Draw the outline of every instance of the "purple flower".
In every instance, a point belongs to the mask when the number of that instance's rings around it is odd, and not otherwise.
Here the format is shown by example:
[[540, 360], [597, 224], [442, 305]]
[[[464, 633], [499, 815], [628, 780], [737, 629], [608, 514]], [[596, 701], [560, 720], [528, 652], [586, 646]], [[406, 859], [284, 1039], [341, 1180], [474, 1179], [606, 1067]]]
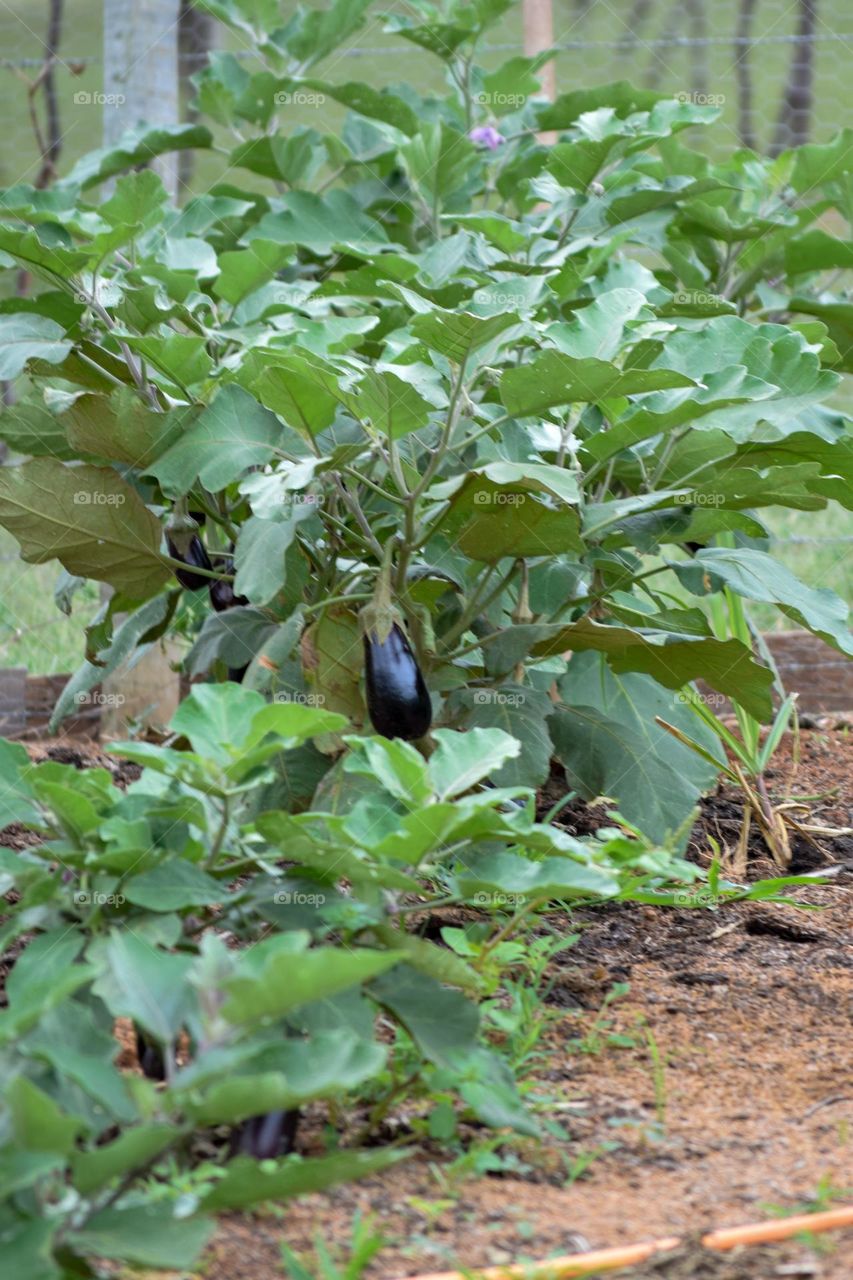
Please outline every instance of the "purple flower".
[[472, 142], [479, 143], [492, 151], [496, 150], [505, 140], [504, 136], [495, 128], [490, 125], [485, 126], [478, 126], [471, 130], [468, 136]]

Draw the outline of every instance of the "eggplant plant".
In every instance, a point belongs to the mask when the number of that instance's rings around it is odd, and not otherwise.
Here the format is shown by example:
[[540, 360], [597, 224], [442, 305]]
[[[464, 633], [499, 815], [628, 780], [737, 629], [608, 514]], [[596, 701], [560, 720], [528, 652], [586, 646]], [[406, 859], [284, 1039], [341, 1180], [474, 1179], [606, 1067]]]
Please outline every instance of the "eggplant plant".
[[[0, 849], [0, 873], [9, 896], [0, 944], [20, 951], [6, 980], [7, 1005], [0, 1013], [0, 1163], [9, 1175], [0, 1192], [0, 1237], [20, 1276], [83, 1274], [91, 1256], [157, 1269], [190, 1269], [213, 1229], [212, 1213], [290, 1197], [378, 1170], [406, 1155], [394, 1146], [369, 1149], [345, 1126], [338, 1151], [311, 1157], [297, 1153], [299, 1112], [308, 1105], [335, 1104], [329, 1122], [361, 1104], [379, 1118], [402, 1093], [426, 1114], [436, 1093], [453, 1100], [461, 1119], [535, 1136], [540, 1123], [518, 1089], [511, 1062], [492, 1045], [480, 1020], [479, 996], [495, 990], [505, 943], [540, 903], [586, 904], [617, 899], [666, 900], [704, 875], [677, 855], [613, 829], [585, 842], [535, 818], [533, 792], [480, 785], [521, 748], [500, 729], [438, 730], [428, 761], [409, 742], [346, 734], [349, 750], [332, 769], [324, 807], [297, 815], [256, 802], [271, 795], [281, 760], [298, 769], [299, 752], [313, 738], [346, 729], [346, 717], [321, 708], [269, 703], [256, 691], [226, 683], [195, 686], [169, 726], [187, 749], [138, 741], [113, 747], [144, 769], [123, 793], [104, 769], [79, 770], [50, 761], [33, 768], [23, 746], [1, 740], [3, 822], [22, 822], [38, 839], [24, 849]], [[488, 928], [478, 950], [447, 949], [410, 930], [409, 919], [439, 903], [476, 906]], [[142, 1074], [119, 1069], [115, 1019], [134, 1023]], [[195, 1178], [179, 1206], [157, 1190], [176, 1166]], [[219, 1158], [197, 1172], [197, 1134], [219, 1135]], [[776, 884], [746, 895], [777, 896]], [[720, 896], [744, 892], [723, 884]]]
[[[768, 159], [743, 149], [714, 162], [701, 149], [718, 109], [623, 82], [563, 93], [551, 104], [538, 97], [537, 59], [515, 57], [492, 70], [478, 64], [478, 44], [509, 3], [421, 5], [387, 29], [445, 64], [449, 91], [430, 97], [322, 76], [320, 64], [362, 20], [366, 4], [340, 5], [269, 31], [273, 10], [218, 0], [210, 11], [257, 44], [259, 68], [221, 52], [195, 76], [198, 123], [130, 132], [119, 146], [91, 153], [46, 192], [21, 184], [0, 193], [0, 255], [39, 283], [37, 293], [0, 311], [8, 377], [20, 374], [17, 399], [0, 417], [14, 463], [0, 470], [0, 519], [31, 563], [56, 558], [68, 574], [115, 588], [88, 635], [86, 659], [55, 710], [56, 725], [105, 672], [170, 629], [195, 629], [186, 671], [236, 675], [271, 698], [305, 701], [346, 717], [349, 731], [502, 728], [522, 744], [496, 775], [497, 785], [542, 784], [555, 757], [582, 798], [607, 795], [655, 842], [686, 835], [696, 802], [724, 762], [717, 735], [694, 720], [683, 694], [700, 678], [763, 725], [772, 720], [772, 674], [748, 638], [716, 635], [708, 604], [723, 593], [769, 605], [848, 655], [853, 651], [844, 602], [797, 580], [769, 555], [765, 509], [853, 508], [851, 435], [842, 382], [853, 361], [851, 305], [843, 284], [851, 216], [849, 134]], [[175, 148], [221, 158], [223, 178], [176, 209], [145, 161]], [[291, 809], [308, 808], [344, 744], [334, 733], [305, 748], [296, 776], [281, 787]], [[361, 613], [386, 567], [396, 622], [364, 648]], [[387, 720], [376, 697], [377, 663], [412, 679]], [[202, 592], [189, 615], [179, 585], [209, 586], [212, 609], [202, 622]], [[312, 126], [292, 124], [294, 99], [323, 102]], [[659, 726], [657, 718], [697, 737], [704, 757]]]

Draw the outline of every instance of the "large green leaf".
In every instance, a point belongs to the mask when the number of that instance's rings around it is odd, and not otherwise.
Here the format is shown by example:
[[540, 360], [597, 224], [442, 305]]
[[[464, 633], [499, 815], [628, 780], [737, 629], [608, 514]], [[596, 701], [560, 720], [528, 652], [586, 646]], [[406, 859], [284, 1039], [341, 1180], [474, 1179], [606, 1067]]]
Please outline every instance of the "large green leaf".
[[262, 942], [255, 950], [262, 954], [255, 957], [255, 973], [239, 973], [226, 983], [227, 999], [221, 1010], [223, 1017], [236, 1025], [250, 1024], [281, 1016], [302, 1005], [325, 998], [367, 981], [395, 965], [400, 957], [393, 953], [362, 949], [350, 950], [328, 946], [318, 950], [295, 952], [272, 949]]
[[556, 757], [565, 766], [568, 786], [588, 802], [602, 796], [613, 800], [627, 819], [632, 822], [651, 840], [669, 841], [691, 812], [698, 798], [696, 789], [680, 775], [673, 776], [670, 769], [649, 745], [647, 738], [639, 731], [608, 715], [597, 707], [579, 705], [571, 708], [555, 710], [549, 722]]
[[186, 981], [191, 959], [188, 955], [171, 954], [152, 946], [135, 931], [113, 929], [103, 951], [104, 968], [94, 988], [115, 1016], [131, 1017], [162, 1044], [174, 1040], [195, 1001], [194, 993]]
[[210, 404], [175, 444], [149, 468], [170, 496], [180, 496], [188, 491], [198, 478], [205, 487], [214, 491], [221, 489], [248, 468], [265, 463], [270, 460], [281, 437], [281, 426], [275, 415], [263, 407], [243, 388], [233, 384], [224, 386]]
[[49, 458], [36, 458], [17, 467], [6, 467], [0, 474], [0, 523], [19, 540], [23, 559], [38, 564], [57, 558], [71, 574], [104, 581], [131, 598], [143, 599], [161, 588], [172, 572], [161, 562], [161, 525], [130, 486], [111, 470], [87, 465], [71, 468]]
[[59, 421], [66, 426], [69, 443], [80, 452], [145, 470], [179, 438], [196, 416], [197, 410], [188, 406], [159, 413], [145, 406], [134, 391], [129, 388], [115, 390], [111, 397], [89, 394], [78, 396]]
[[191, 148], [209, 148], [214, 140], [208, 127], [198, 124], [179, 124], [171, 126], [152, 127], [141, 125], [124, 133], [115, 146], [92, 151], [79, 160], [64, 180], [65, 185], [86, 188], [102, 181], [126, 169], [135, 168], [166, 152]]
[[770, 719], [772, 672], [755, 661], [749, 649], [736, 639], [721, 640], [701, 635], [688, 636], [655, 627], [653, 614], [648, 616], [648, 630], [640, 630], [600, 623], [587, 616], [575, 623], [550, 629], [552, 634], [534, 639], [533, 653], [540, 657], [591, 650], [607, 654], [610, 668], [617, 673], [640, 672], [651, 676], [663, 686], [674, 690], [700, 678], [737, 701], [759, 719]]
[[[853, 656], [853, 638], [848, 625], [849, 607], [837, 594], [826, 588], [810, 588], [800, 581], [782, 564], [766, 553], [752, 548], [727, 549], [723, 548], [707, 548], [694, 558], [707, 572], [738, 594], [750, 599], [777, 605], [782, 612], [844, 653]], [[680, 577], [685, 571], [676, 569]]]
[[87, 1220], [85, 1226], [69, 1234], [68, 1243], [83, 1253], [159, 1269], [181, 1270], [193, 1268], [202, 1250], [212, 1234], [215, 1225], [210, 1219], [199, 1217], [175, 1218], [172, 1204], [165, 1202], [122, 1208], [105, 1208]]
[[606, 399], [676, 387], [689, 387], [695, 385], [694, 378], [670, 369], [622, 369], [609, 362], [592, 357], [574, 358], [557, 351], [547, 350], [528, 363], [504, 373], [500, 385], [501, 398], [508, 412], [517, 417], [533, 416], [545, 413], [556, 406], [579, 402], [596, 403]]
[[75, 1187], [83, 1195], [90, 1195], [118, 1177], [135, 1168], [147, 1167], [152, 1159], [181, 1137], [181, 1130], [172, 1125], [164, 1123], [151, 1123], [128, 1129], [110, 1143], [87, 1151], [76, 1153], [72, 1161], [72, 1179]]
[[66, 338], [63, 328], [56, 321], [44, 316], [23, 314], [0, 314], [0, 379], [12, 380], [22, 372], [30, 360], [39, 359], [53, 365], [61, 362], [71, 350], [72, 342]]
[[458, 701], [465, 708], [464, 723], [469, 733], [484, 728], [499, 728], [518, 742], [520, 750], [516, 756], [489, 770], [489, 777], [496, 785], [502, 787], [521, 785], [536, 787], [542, 784], [548, 776], [552, 747], [546, 719], [554, 707], [547, 693], [526, 686], [504, 683], [496, 687], [461, 691]]

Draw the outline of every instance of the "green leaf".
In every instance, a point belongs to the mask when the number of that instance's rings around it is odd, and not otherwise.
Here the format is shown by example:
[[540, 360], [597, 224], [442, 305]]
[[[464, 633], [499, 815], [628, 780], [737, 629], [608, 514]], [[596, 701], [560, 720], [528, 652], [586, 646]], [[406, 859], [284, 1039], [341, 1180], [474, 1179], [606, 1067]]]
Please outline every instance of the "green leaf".
[[14, 1140], [22, 1147], [31, 1151], [54, 1153], [67, 1156], [73, 1148], [75, 1140], [83, 1125], [81, 1119], [64, 1114], [53, 1099], [24, 1076], [18, 1075], [6, 1086], [5, 1093]]
[[498, 787], [526, 786], [537, 787], [547, 779], [552, 750], [546, 719], [554, 707], [547, 693], [528, 687], [505, 682], [497, 687], [462, 691], [459, 700], [465, 711], [464, 723], [471, 733], [481, 729], [499, 728], [508, 736], [517, 740], [520, 749], [517, 754], [489, 775], [492, 782]]
[[153, 127], [142, 125], [125, 132], [114, 147], [107, 147], [87, 153], [63, 180], [65, 186], [86, 188], [102, 181], [124, 170], [139, 167], [159, 155], [176, 150], [211, 147], [214, 140], [208, 127], [197, 124], [180, 124], [171, 126]]
[[0, 739], [0, 775], [3, 781], [0, 791], [0, 829], [17, 822], [30, 823], [37, 823], [40, 817], [38, 809], [34, 803], [32, 792], [27, 776], [31, 771], [33, 766], [26, 749], [19, 744]]
[[371, 119], [379, 120], [411, 137], [419, 131], [420, 124], [417, 114], [407, 102], [384, 87], [380, 91], [362, 82], [349, 82], [338, 84], [328, 80], [316, 79], [307, 79], [293, 82], [294, 86], [300, 84], [309, 89], [314, 89], [346, 106], [351, 110]]
[[86, 394], [78, 396], [62, 416], [61, 423], [66, 425], [69, 444], [79, 451], [144, 470], [173, 444], [197, 414], [195, 407], [184, 406], [162, 413], [156, 412], [143, 405], [135, 391], [130, 388], [120, 388], [109, 397]]
[[[250, 1063], [252, 1073], [223, 1080], [212, 1085], [200, 1101], [190, 1101], [193, 1118], [197, 1124], [232, 1123], [273, 1110], [285, 1110], [302, 1106], [314, 1099], [333, 1096], [356, 1088], [382, 1070], [386, 1057], [386, 1048], [357, 1035], [348, 1028], [340, 1027], [332, 1031], [320, 1031], [303, 1040], [281, 1040], [268, 1046]], [[199, 1086], [194, 1080], [191, 1089], [196, 1092]], [[176, 1082], [176, 1089], [181, 1087], [180, 1075]], [[261, 1069], [265, 1074], [254, 1074]]]
[[486, 895], [495, 899], [558, 899], [570, 897], [606, 897], [616, 895], [620, 890], [619, 879], [604, 867], [584, 863], [570, 857], [547, 857], [537, 862], [528, 857], [504, 851], [499, 853], [466, 855], [457, 861], [452, 878], [455, 891], [481, 905]]
[[317, 950], [294, 953], [269, 948], [266, 943], [256, 946], [255, 970], [253, 974], [237, 974], [224, 984], [229, 997], [221, 1008], [222, 1016], [235, 1025], [243, 1025], [280, 1017], [302, 1005], [331, 996], [367, 981], [395, 965], [400, 957], [394, 953], [361, 949], [354, 950], [327, 946]]
[[234, 306], [274, 276], [293, 256], [290, 247], [256, 238], [250, 248], [231, 251], [220, 254], [218, 260], [220, 271], [213, 284], [214, 293]]
[[348, 191], [338, 188], [321, 195], [308, 191], [291, 191], [276, 200], [276, 211], [266, 214], [256, 226], [248, 238], [249, 247], [255, 238], [302, 247], [320, 256], [326, 256], [337, 250], [347, 249], [359, 254], [368, 255], [381, 251], [388, 246], [388, 237], [381, 224], [364, 211]]
[[322, 360], [299, 353], [284, 355], [275, 352], [274, 363], [263, 365], [249, 365], [240, 376], [249, 378], [253, 392], [263, 404], [281, 416], [288, 425], [312, 437], [332, 425], [341, 397], [338, 372]]
[[244, 523], [235, 547], [234, 564], [236, 571], [234, 590], [257, 605], [264, 605], [285, 588], [288, 581], [288, 552], [294, 541], [298, 525], [311, 517], [313, 510], [311, 503], [283, 503], [275, 519], [263, 519], [253, 516]]
[[432, 306], [427, 312], [415, 316], [410, 325], [413, 334], [434, 350], [460, 365], [475, 352], [492, 343], [502, 335], [506, 336], [508, 330], [519, 325], [519, 317], [513, 312], [505, 313], [484, 317], [467, 312], [448, 312]]
[[401, 1021], [425, 1057], [440, 1066], [449, 1065], [454, 1056], [476, 1046], [480, 1020], [478, 1007], [458, 991], [449, 988], [442, 982], [419, 971], [408, 964], [401, 964], [395, 970], [372, 983], [370, 993], [377, 1002], [387, 1008]]
[[194, 995], [186, 980], [191, 961], [190, 956], [171, 954], [151, 946], [136, 932], [113, 929], [104, 948], [105, 969], [93, 986], [115, 1016], [130, 1017], [162, 1044], [172, 1041], [179, 1031], [194, 1001]]
[[398, 154], [415, 188], [431, 212], [448, 207], [459, 194], [482, 162], [476, 149], [467, 136], [449, 127], [443, 122], [422, 123], [418, 134], [398, 149]]
[[473, 728], [467, 734], [444, 729], [436, 730], [433, 736], [438, 745], [428, 761], [428, 770], [436, 795], [441, 800], [451, 799], [469, 790], [504, 764], [520, 754], [521, 747], [517, 740], [499, 728]]
[[83, 1253], [159, 1269], [181, 1270], [194, 1267], [202, 1250], [212, 1235], [215, 1225], [210, 1219], [199, 1217], [176, 1219], [171, 1202], [104, 1209], [89, 1218], [84, 1227], [68, 1234], [68, 1244]]
[[0, 314], [0, 379], [13, 380], [22, 372], [30, 360], [39, 359], [51, 364], [58, 364], [67, 356], [73, 343], [65, 337], [65, 330], [55, 321], [45, 316], [25, 314]]
[[365, 776], [374, 778], [390, 795], [412, 807], [422, 804], [430, 798], [432, 790], [424, 758], [410, 743], [399, 740], [387, 740], [383, 738], [361, 738], [352, 736], [344, 740], [351, 750], [344, 760], [344, 768], [350, 772], [357, 772]]
[[551, 350], [543, 352], [529, 363], [505, 372], [500, 383], [501, 398], [508, 412], [517, 417], [533, 416], [545, 413], [553, 407], [578, 402], [597, 403], [606, 399], [670, 388], [694, 386], [694, 380], [676, 371], [665, 369], [620, 369], [614, 364], [591, 357], [576, 359]]
[[726, 585], [739, 595], [762, 602], [776, 604], [781, 611], [840, 651], [853, 656], [853, 636], [848, 628], [849, 607], [837, 594], [827, 588], [810, 588], [798, 580], [786, 567], [764, 552], [750, 548], [733, 549], [709, 548], [698, 553], [694, 560], [713, 577]]
[[616, 802], [621, 812], [651, 840], [662, 842], [670, 840], [692, 811], [698, 798], [696, 790], [681, 776], [673, 776], [669, 768], [649, 746], [645, 736], [595, 707], [578, 705], [555, 711], [549, 722], [556, 757], [565, 767], [568, 787], [588, 802], [606, 796]]
[[648, 616], [648, 630], [641, 631], [609, 624], [601, 624], [587, 616], [572, 624], [554, 628], [550, 635], [534, 641], [533, 654], [540, 657], [591, 650], [607, 653], [610, 668], [617, 673], [641, 672], [651, 676], [668, 689], [679, 689], [692, 681], [700, 678], [734, 699], [758, 719], [768, 720], [772, 713], [770, 697], [773, 673], [755, 661], [749, 649], [736, 639], [721, 640], [703, 636], [691, 636], [655, 629], [653, 614]]
[[57, 558], [70, 573], [106, 582], [132, 599], [143, 599], [158, 590], [171, 574], [160, 558], [161, 525], [146, 507], [134, 489], [110, 470], [86, 465], [71, 468], [49, 458], [36, 458], [17, 467], [5, 467], [0, 474], [0, 522], [20, 542], [22, 557], [30, 563], [43, 563]]
[[794, 161], [791, 184], [801, 194], [811, 193], [814, 189], [842, 179], [851, 172], [850, 154], [853, 147], [853, 129], [845, 128], [828, 144], [807, 144], [786, 155], [793, 155]]
[[442, 533], [452, 539], [465, 556], [491, 564], [507, 556], [537, 557], [584, 550], [579, 531], [579, 516], [574, 506], [554, 505], [552, 495], [557, 494], [559, 503], [576, 503], [578, 499], [577, 480], [573, 473], [553, 466], [499, 462], [463, 473], [461, 487], [459, 478], [430, 489], [429, 497], [441, 498], [452, 491], [451, 505], [442, 522]]
[[167, 1123], [152, 1123], [144, 1126], [127, 1129], [110, 1143], [87, 1151], [76, 1153], [72, 1159], [72, 1181], [77, 1190], [84, 1196], [88, 1196], [104, 1187], [110, 1182], [133, 1169], [148, 1166], [149, 1162], [181, 1136], [181, 1130]]
[[0, 1246], [3, 1252], [4, 1267], [8, 1269], [10, 1275], [25, 1277], [29, 1280], [65, 1280], [53, 1260], [53, 1243], [59, 1224], [54, 1220], [29, 1221], [19, 1219], [11, 1225], [7, 1222], [0, 1230]]
[[125, 882], [123, 892], [128, 901], [154, 912], [162, 913], [180, 910], [191, 907], [221, 904], [230, 897], [228, 890], [222, 885], [195, 865], [176, 857]]
[[421, 428], [426, 424], [432, 411], [432, 407], [411, 384], [405, 382], [395, 374], [387, 371], [369, 370], [359, 382], [356, 392], [347, 397], [347, 404], [354, 416], [363, 422], [369, 423], [373, 431], [395, 440]]
[[246, 1208], [269, 1200], [276, 1201], [318, 1192], [336, 1184], [379, 1172], [405, 1158], [408, 1153], [391, 1149], [369, 1152], [345, 1152], [309, 1159], [294, 1157], [279, 1162], [267, 1161], [258, 1162], [247, 1157], [241, 1157], [229, 1162], [225, 1177], [218, 1181], [202, 1202], [202, 1210], [209, 1211]]
[[27, 455], [49, 457], [63, 461], [77, 460], [79, 454], [68, 442], [65, 421], [38, 402], [21, 401], [4, 407], [0, 420], [0, 436], [9, 446], [12, 451]]
[[199, 480], [205, 488], [215, 492], [221, 489], [247, 469], [269, 461], [281, 439], [282, 428], [275, 414], [264, 408], [242, 387], [231, 384], [222, 387], [214, 399], [176, 443], [149, 468], [170, 496], [182, 496]]

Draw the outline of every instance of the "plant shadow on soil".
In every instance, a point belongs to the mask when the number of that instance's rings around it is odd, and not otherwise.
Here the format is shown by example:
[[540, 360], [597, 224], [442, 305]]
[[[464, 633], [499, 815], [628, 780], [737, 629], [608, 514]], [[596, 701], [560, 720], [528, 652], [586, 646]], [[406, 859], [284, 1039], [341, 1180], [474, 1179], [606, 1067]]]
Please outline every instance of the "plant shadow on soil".
[[[390, 1172], [267, 1211], [224, 1215], [203, 1267], [204, 1280], [282, 1280], [280, 1241], [310, 1258], [316, 1233], [345, 1255], [354, 1213], [373, 1216], [388, 1245], [365, 1271], [366, 1280], [390, 1280], [454, 1266], [483, 1267], [678, 1234], [688, 1246], [623, 1273], [635, 1280], [761, 1280], [800, 1275], [823, 1280], [849, 1280], [849, 1236], [834, 1234], [813, 1250], [800, 1242], [714, 1255], [691, 1244], [704, 1231], [803, 1210], [824, 1187], [849, 1198], [853, 1112], [850, 1021], [853, 998], [853, 840], [843, 837], [816, 850], [805, 841], [794, 847], [796, 873], [830, 867], [833, 877], [796, 894], [820, 911], [759, 902], [690, 909], [611, 904], [592, 910], [548, 914], [549, 929], [581, 934], [548, 968], [543, 1031], [529, 1079], [542, 1118], [561, 1127], [541, 1142], [508, 1137], [500, 1166], [485, 1176], [455, 1180], [447, 1148], [423, 1141], [408, 1162]], [[774, 792], [822, 797], [811, 805], [811, 821], [829, 827], [853, 826], [853, 734], [805, 731], [796, 772], [787, 741], [774, 759]], [[736, 840], [740, 811], [736, 793], [723, 786], [703, 803], [691, 842], [691, 857], [707, 863], [710, 833], [722, 847]], [[107, 763], [120, 785], [134, 775], [93, 747], [70, 742], [35, 745], [30, 754], [84, 767]], [[580, 836], [612, 823], [604, 808], [575, 803], [561, 813], [559, 823]], [[318, 1105], [305, 1115], [297, 1146], [307, 1155], [325, 1150], [327, 1115]], [[433, 936], [476, 915], [447, 908], [421, 924]], [[417, 1102], [399, 1106], [381, 1139], [407, 1132], [418, 1109]], [[762, 845], [754, 843], [750, 873], [756, 878], [778, 874]], [[345, 1118], [344, 1145], [364, 1122], [366, 1109], [354, 1106]], [[26, 834], [10, 828], [0, 838], [13, 849], [29, 842]], [[540, 799], [546, 811], [561, 784], [553, 778]], [[627, 993], [604, 1009], [603, 1003], [616, 984], [628, 984]], [[462, 1135], [470, 1144], [492, 1135], [471, 1125]], [[568, 1185], [567, 1173], [593, 1154], [583, 1175]], [[204, 1139], [198, 1155], [210, 1158], [221, 1144]], [[133, 1051], [126, 1046], [121, 1060], [133, 1068]]]

